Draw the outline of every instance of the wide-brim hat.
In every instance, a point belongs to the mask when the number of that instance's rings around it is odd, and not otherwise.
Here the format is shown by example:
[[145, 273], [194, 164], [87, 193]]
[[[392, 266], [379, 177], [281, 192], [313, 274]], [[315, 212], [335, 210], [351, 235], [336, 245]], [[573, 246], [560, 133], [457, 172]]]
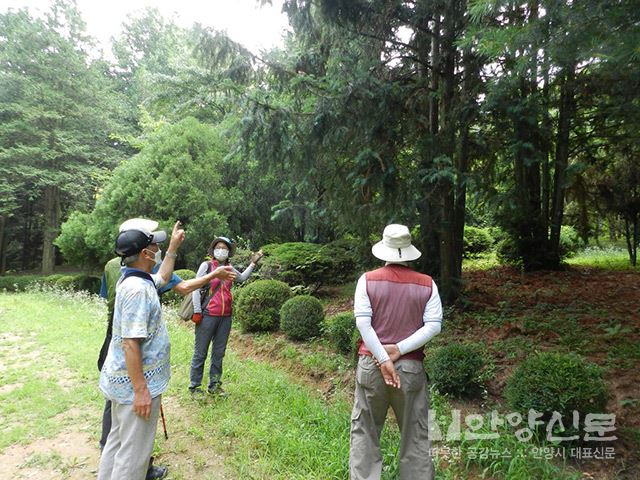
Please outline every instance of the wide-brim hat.
[[137, 218], [127, 220], [120, 225], [119, 229], [119, 233], [116, 239], [115, 249], [115, 253], [120, 256], [125, 258], [137, 254], [150, 245], [156, 243], [161, 243], [165, 241], [168, 234], [164, 231], [156, 231], [158, 226], [158, 222], [146, 219]]
[[236, 245], [235, 242], [227, 237], [221, 236], [219, 236], [214, 239], [211, 244], [211, 248], [213, 251], [213, 249], [218, 242], [222, 242], [226, 244], [229, 250], [229, 257], [232, 257], [235, 253], [236, 249]]
[[386, 226], [383, 232], [383, 236], [381, 241], [372, 246], [372, 254], [379, 259], [388, 262], [403, 262], [415, 260], [421, 256], [421, 252], [411, 244], [411, 235], [407, 226], [396, 224], [391, 224]]

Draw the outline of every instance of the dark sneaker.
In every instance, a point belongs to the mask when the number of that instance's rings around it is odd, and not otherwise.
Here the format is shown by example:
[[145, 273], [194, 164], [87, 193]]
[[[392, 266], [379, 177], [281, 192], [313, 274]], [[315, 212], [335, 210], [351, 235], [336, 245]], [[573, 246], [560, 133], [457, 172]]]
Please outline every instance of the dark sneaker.
[[223, 397], [227, 397], [228, 395], [222, 388], [219, 384], [214, 385], [216, 386], [210, 387], [208, 388], [208, 392], [209, 394], [218, 396]]
[[199, 386], [197, 387], [189, 387], [189, 392], [190, 392], [192, 396], [199, 396], [204, 394], [203, 390]]
[[153, 465], [148, 468], [145, 480], [153, 480], [162, 479], [166, 477], [168, 473], [168, 468], [165, 466], [157, 466]]

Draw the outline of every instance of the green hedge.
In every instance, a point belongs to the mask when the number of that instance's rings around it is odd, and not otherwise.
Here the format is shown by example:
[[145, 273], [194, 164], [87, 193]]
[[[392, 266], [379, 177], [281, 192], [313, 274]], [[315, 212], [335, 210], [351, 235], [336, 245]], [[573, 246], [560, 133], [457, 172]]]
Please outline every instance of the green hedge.
[[602, 378], [602, 371], [598, 366], [573, 353], [567, 354], [548, 352], [542, 352], [530, 357], [517, 367], [506, 383], [505, 396], [510, 407], [519, 412], [527, 412], [531, 409], [549, 414], [555, 410], [565, 418], [571, 418], [573, 410], [581, 412], [581, 417], [588, 413], [604, 413], [608, 397], [606, 384]]
[[264, 332], [277, 330], [279, 325], [279, 313], [282, 306], [291, 296], [291, 291], [289, 287], [286, 283], [275, 280], [257, 280], [244, 287], [239, 292], [234, 307], [234, 314], [235, 318], [240, 324], [244, 332]]
[[265, 279], [274, 279], [282, 281], [292, 286], [297, 285], [313, 286], [316, 288], [327, 283], [338, 284], [353, 280], [355, 278], [357, 253], [357, 245], [353, 240], [342, 239], [324, 245], [301, 242], [294, 242], [265, 245], [262, 249], [265, 255], [262, 261], [259, 277]]
[[41, 276], [33, 275], [17, 275], [15, 276], [0, 276], [0, 290], [5, 290], [11, 292], [24, 291], [27, 287], [36, 283], [46, 278]]
[[77, 291], [84, 290], [95, 294], [99, 293], [101, 278], [96, 276], [84, 274], [74, 274], [70, 275], [60, 274], [54, 274], [49, 276], [31, 275], [0, 276], [0, 290], [5, 290], [11, 292], [25, 291], [28, 287], [38, 284], [57, 287]]
[[426, 359], [426, 369], [431, 380], [440, 393], [447, 394], [457, 397], [469, 396], [478, 393], [481, 385], [480, 380], [480, 374], [485, 362], [480, 346], [476, 344], [450, 344], [436, 350], [432, 357]]
[[323, 325], [323, 331], [324, 335], [330, 342], [337, 351], [346, 355], [354, 352], [359, 336], [357, 329], [353, 312], [343, 312], [327, 318]]
[[315, 297], [308, 295], [300, 295], [287, 300], [282, 306], [280, 310], [280, 328], [291, 340], [309, 340], [320, 335], [322, 322], [324, 318], [324, 312], [321, 302]]

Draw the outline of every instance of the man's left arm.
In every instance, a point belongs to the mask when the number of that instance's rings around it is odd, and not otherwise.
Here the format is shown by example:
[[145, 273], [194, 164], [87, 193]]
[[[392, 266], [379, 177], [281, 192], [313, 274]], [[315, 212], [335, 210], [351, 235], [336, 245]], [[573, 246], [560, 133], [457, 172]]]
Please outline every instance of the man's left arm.
[[427, 342], [440, 333], [443, 315], [442, 310], [442, 306], [437, 287], [434, 281], [432, 284], [432, 293], [423, 313], [423, 326], [411, 335], [396, 344], [388, 344], [383, 346], [393, 362], [397, 361], [401, 356], [423, 347]]
[[179, 228], [181, 224], [178, 220], [172, 230], [171, 239], [160, 268], [158, 272], [163, 281], [163, 285], [169, 282], [174, 269], [178, 249], [184, 240], [185, 236], [185, 233], [183, 229]]

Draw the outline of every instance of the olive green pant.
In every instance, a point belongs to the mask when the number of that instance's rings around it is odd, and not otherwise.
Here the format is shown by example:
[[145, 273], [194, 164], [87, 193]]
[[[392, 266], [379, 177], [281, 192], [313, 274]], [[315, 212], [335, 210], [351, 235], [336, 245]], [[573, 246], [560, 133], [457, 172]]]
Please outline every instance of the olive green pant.
[[434, 468], [430, 453], [431, 448], [428, 430], [429, 393], [427, 387], [427, 380], [422, 363], [414, 360], [400, 360], [394, 363], [402, 384], [400, 389], [390, 387], [385, 384], [380, 371], [371, 356], [361, 355], [357, 366], [354, 402], [351, 421], [350, 450], [349, 466], [351, 480], [380, 480], [382, 468], [382, 458], [380, 450], [380, 437], [390, 405], [395, 414], [401, 434], [399, 468], [401, 480], [432, 480], [434, 476]]

